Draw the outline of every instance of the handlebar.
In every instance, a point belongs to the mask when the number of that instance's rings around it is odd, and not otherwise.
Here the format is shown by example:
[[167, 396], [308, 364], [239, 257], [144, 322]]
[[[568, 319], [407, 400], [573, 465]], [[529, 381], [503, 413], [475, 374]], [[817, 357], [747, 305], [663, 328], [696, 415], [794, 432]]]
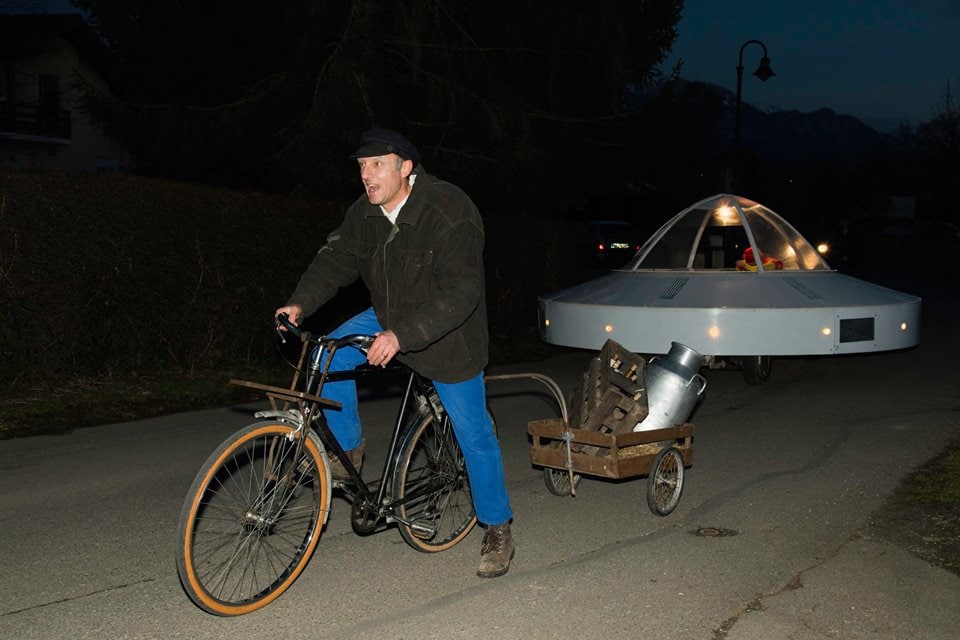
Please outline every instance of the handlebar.
[[337, 338], [331, 338], [324, 336], [314, 336], [291, 322], [287, 314], [280, 314], [276, 317], [277, 323], [277, 330], [280, 335], [281, 340], [285, 342], [280, 328], [281, 326], [305, 342], [310, 342], [319, 346], [338, 348], [345, 346], [354, 346], [366, 353], [375, 340], [375, 336], [360, 334], [352, 334]]

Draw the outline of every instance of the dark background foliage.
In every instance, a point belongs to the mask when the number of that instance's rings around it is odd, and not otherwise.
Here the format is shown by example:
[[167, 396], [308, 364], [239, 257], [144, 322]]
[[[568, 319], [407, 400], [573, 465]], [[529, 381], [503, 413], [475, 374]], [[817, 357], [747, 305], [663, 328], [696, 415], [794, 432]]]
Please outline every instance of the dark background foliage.
[[[626, 108], [628, 90], [649, 86], [660, 77], [656, 70], [675, 38], [682, 0], [650, 0], [632, 3], [554, 2], [546, 12], [540, 2], [462, 2], [375, 0], [288, 1], [242, 0], [227, 5], [212, 1], [156, 3], [139, 0], [76, 0], [111, 46], [119, 63], [122, 90], [116, 98], [89, 94], [88, 107], [112, 130], [140, 150], [142, 170], [150, 175], [196, 179], [244, 188], [329, 194], [353, 188], [355, 176], [345, 159], [363, 129], [383, 125], [405, 131], [419, 146], [429, 169], [438, 170], [486, 204], [523, 203], [518, 209], [553, 206], [588, 185], [623, 179], [630, 171], [618, 158], [647, 146], [641, 110]], [[597, 155], [610, 155], [609, 161], [593, 162]]]
[[[463, 187], [479, 203], [486, 224], [489, 316], [494, 340], [534, 337], [537, 294], [582, 279], [580, 220], [566, 216], [572, 200], [589, 188], [613, 184], [632, 173], [624, 154], [641, 157], [636, 139], [656, 110], [655, 98], [636, 108], [628, 105], [630, 93], [651, 86], [674, 38], [682, 1], [650, 0], [617, 7], [600, 2], [556, 2], [545, 13], [535, 1], [471, 3], [353, 0], [217, 1], [75, 0], [112, 53], [111, 96], [87, 87], [84, 110], [139, 153], [138, 175], [66, 175], [3, 170], [0, 224], [0, 346], [5, 363], [0, 378], [9, 388], [136, 371], [207, 368], [230, 362], [257, 362], [274, 356], [269, 313], [286, 299], [301, 272], [358, 191], [355, 166], [346, 159], [362, 130], [377, 125], [401, 129], [420, 146], [428, 170]], [[325, 330], [365, 303], [363, 287], [353, 286], [315, 320]]]
[[[328, 232], [338, 224], [346, 203], [266, 195], [133, 176], [102, 174], [71, 175], [0, 169], [0, 387], [9, 391], [34, 386], [56, 387], [72, 379], [121, 376], [131, 372], [230, 369], [242, 364], [262, 364], [277, 361], [276, 340], [272, 330], [272, 310], [284, 302]], [[536, 293], [572, 283], [582, 276], [579, 263], [569, 259], [579, 248], [576, 234], [532, 218], [521, 220], [491, 214], [486, 217], [488, 301], [491, 331], [495, 339], [513, 336], [536, 341]], [[345, 290], [310, 321], [309, 328], [324, 332], [369, 304], [365, 289], [358, 283]]]

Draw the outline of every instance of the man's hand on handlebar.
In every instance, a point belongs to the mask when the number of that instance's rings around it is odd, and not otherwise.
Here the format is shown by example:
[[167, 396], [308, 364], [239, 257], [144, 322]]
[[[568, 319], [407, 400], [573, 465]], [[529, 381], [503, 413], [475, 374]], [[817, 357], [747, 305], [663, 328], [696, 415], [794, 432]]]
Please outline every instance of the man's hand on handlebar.
[[[372, 341], [370, 336], [356, 334], [344, 337], [333, 341], [339, 344], [352, 344], [366, 351], [368, 363], [374, 366], [385, 367], [400, 350], [399, 340], [394, 332], [389, 330], [376, 333]], [[275, 314], [277, 332], [284, 332], [291, 331], [295, 334], [300, 335], [298, 323], [302, 315], [302, 308], [298, 305], [290, 305], [276, 309]], [[281, 341], [286, 342], [281, 333], [280, 335]]]
[[[275, 318], [284, 313], [288, 318], [291, 324], [297, 327], [302, 315], [302, 308], [298, 305], [289, 305], [276, 309], [275, 314]], [[287, 331], [287, 328], [283, 324], [278, 322], [276, 327], [280, 331]]]
[[376, 338], [368, 350], [367, 359], [371, 365], [385, 367], [400, 349], [398, 338], [392, 330], [386, 330], [375, 334]]

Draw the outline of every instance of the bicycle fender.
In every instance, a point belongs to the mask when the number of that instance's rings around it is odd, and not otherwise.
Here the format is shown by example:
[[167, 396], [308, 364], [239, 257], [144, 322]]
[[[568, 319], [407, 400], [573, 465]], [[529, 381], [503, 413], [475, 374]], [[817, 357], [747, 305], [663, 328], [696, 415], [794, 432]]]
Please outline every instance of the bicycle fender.
[[[307, 437], [315, 443], [319, 450], [324, 463], [326, 475], [326, 504], [331, 506], [332, 494], [332, 480], [331, 465], [325, 448], [317, 435], [312, 431], [308, 431]], [[324, 526], [328, 520], [331, 509], [329, 507], [324, 512], [323, 522]]]
[[303, 424], [302, 416], [299, 411], [289, 410], [284, 411], [274, 410], [269, 410], [267, 411], [260, 411], [255, 413], [253, 417], [260, 419], [275, 419], [295, 425], [299, 428], [302, 428]]

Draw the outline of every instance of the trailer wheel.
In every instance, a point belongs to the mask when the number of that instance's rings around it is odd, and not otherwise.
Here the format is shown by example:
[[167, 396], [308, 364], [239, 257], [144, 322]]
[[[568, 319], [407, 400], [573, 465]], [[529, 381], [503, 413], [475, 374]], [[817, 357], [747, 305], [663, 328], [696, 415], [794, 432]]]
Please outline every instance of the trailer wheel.
[[[545, 484], [550, 493], [557, 496], [571, 496], [571, 485], [569, 473], [565, 470], [550, 468], [544, 468], [543, 472]], [[581, 475], [577, 474], [573, 474], [573, 489], [577, 487], [582, 479]]]
[[684, 478], [684, 462], [681, 452], [674, 446], [668, 446], [658, 453], [652, 465], [647, 480], [647, 487], [646, 494], [648, 506], [654, 514], [661, 516], [669, 515], [675, 508], [679, 502], [683, 490]]

